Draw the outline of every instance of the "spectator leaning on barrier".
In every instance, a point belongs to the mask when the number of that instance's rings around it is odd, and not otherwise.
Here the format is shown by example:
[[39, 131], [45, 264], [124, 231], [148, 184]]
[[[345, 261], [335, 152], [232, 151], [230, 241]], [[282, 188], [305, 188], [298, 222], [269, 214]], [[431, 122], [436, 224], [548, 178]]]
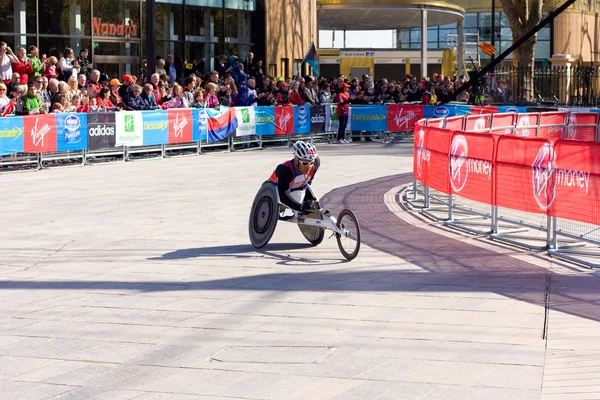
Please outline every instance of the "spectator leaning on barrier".
[[141, 95], [142, 93], [142, 87], [136, 84], [133, 87], [131, 92], [127, 96], [125, 102], [127, 108], [136, 111], [144, 110], [147, 109], [144, 103], [144, 101]]
[[218, 85], [213, 82], [209, 82], [206, 87], [206, 96], [205, 94], [206, 107], [210, 108], [214, 108], [219, 106], [219, 102], [218, 98], [216, 94], [217, 86]]
[[14, 86], [12, 89], [12, 94], [10, 100], [14, 107], [13, 108], [12, 114], [20, 116], [21, 115], [26, 115], [29, 113], [25, 107], [22, 97], [22, 90], [21, 86]]
[[293, 81], [290, 87], [289, 96], [290, 102], [294, 105], [303, 105], [304, 103], [300, 94], [300, 82], [298, 81]]
[[277, 97], [276, 99], [277, 105], [291, 105], [291, 102], [289, 96], [289, 86], [290, 85], [285, 82], [280, 82], [279, 85], [279, 89], [277, 93]]
[[145, 109], [150, 110], [156, 109], [158, 108], [154, 95], [154, 89], [152, 85], [150, 84], [146, 84], [143, 89], [141, 96], [144, 103]]
[[321, 104], [328, 104], [332, 103], [331, 85], [328, 83], [324, 83], [322, 88], [319, 94], [319, 100]]
[[[256, 84], [254, 77], [247, 80], [246, 84], [241, 86], [236, 97], [235, 104], [239, 106], [250, 106], [256, 104], [257, 100], [257, 94], [255, 86]], [[266, 93], [261, 93], [261, 96], [265, 97]]]

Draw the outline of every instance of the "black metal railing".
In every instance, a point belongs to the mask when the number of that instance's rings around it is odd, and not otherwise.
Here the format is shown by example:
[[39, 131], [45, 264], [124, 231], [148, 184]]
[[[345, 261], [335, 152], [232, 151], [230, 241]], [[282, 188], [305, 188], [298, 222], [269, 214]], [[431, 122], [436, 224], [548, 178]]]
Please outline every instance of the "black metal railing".
[[[534, 68], [532, 82], [528, 82], [527, 67], [518, 67], [500, 67], [495, 69], [494, 77], [495, 83], [493, 83], [491, 74], [487, 79], [485, 91], [489, 102], [497, 102], [502, 99], [497, 93], [498, 82], [505, 81], [509, 92], [509, 102], [520, 102], [525, 97], [530, 101], [537, 102], [552, 103], [556, 105], [582, 107], [600, 107], [600, 66], [576, 66], [568, 67], [564, 66], [538, 67]], [[529, 86], [530, 91], [527, 96], [522, 96]]]

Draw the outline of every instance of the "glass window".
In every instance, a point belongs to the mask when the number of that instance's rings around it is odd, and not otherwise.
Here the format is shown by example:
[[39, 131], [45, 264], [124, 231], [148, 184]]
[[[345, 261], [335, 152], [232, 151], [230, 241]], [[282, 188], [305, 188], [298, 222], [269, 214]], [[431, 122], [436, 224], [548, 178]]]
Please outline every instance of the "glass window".
[[550, 42], [548, 41], [538, 41], [535, 46], [535, 51], [534, 55], [536, 60], [539, 59], [549, 59], [551, 56], [550, 46]]
[[184, 51], [184, 42], [174, 42], [156, 41], [156, 56], [166, 60], [167, 55], [172, 55], [175, 57], [183, 57]]
[[160, 4], [156, 3], [155, 24], [155, 37], [157, 41], [162, 40], [184, 40], [183, 30], [184, 32], [183, 21], [183, 6], [171, 4]]
[[253, 0], [225, 0], [225, 6], [226, 8], [239, 10], [254, 11], [255, 9], [255, 1]]
[[[45, 53], [47, 57], [55, 56], [60, 59], [65, 49], [69, 47], [73, 49], [76, 56], [78, 56], [81, 49], [85, 48], [90, 50], [91, 46], [91, 40], [86, 38], [67, 38], [69, 37], [58, 38], [53, 36], [51, 37], [39, 37], [39, 49], [40, 55]], [[91, 59], [91, 53], [89, 57]]]
[[550, 27], [543, 27], [537, 34], [537, 39], [540, 40], [550, 40]]
[[211, 9], [210, 14], [211, 23], [214, 27], [213, 42], [221, 42], [222, 44], [223, 38], [224, 27], [223, 24], [223, 10]]
[[438, 28], [443, 29], [457, 29], [457, 23], [452, 23], [450, 24], [442, 25]]
[[406, 29], [402, 29], [401, 32], [400, 38], [401, 40], [401, 48], [408, 48], [410, 43], [410, 30]]
[[223, 6], [223, 0], [186, 0], [186, 5], [190, 5], [208, 7], [222, 8]]
[[[39, 0], [39, 34], [46, 34], [84, 36], [89, 36], [91, 33], [90, 18], [90, 0], [73, 0], [71, 1]], [[32, 25], [35, 26], [35, 12], [32, 13], [33, 19]], [[34, 2], [32, 10], [35, 10], [35, 0]]]
[[117, 56], [134, 56], [139, 57], [140, 51], [140, 47], [139, 42], [110, 42], [94, 41], [94, 55]]
[[[511, 41], [501, 41], [500, 44], [500, 52], [504, 52], [506, 50], [511, 46], [513, 42]], [[511, 54], [506, 57], [512, 59], [512, 52]]]
[[510, 28], [501, 28], [501, 39], [504, 40], [511, 40], [512, 42], [512, 32]]
[[410, 34], [410, 39], [411, 43], [416, 43], [414, 42], [420, 43], [421, 39], [421, 33], [420, 29], [411, 29]]
[[437, 43], [438, 39], [438, 29], [436, 28], [428, 28], [427, 31], [427, 40], [431, 42], [436, 41]]
[[466, 28], [477, 28], [477, 14], [475, 13], [466, 13], [464, 19], [463, 27]]
[[438, 43], [437, 41], [433, 42], [428, 42], [427, 46], [429, 50], [430, 49], [435, 49], [439, 48]]
[[140, 7], [139, 2], [130, 1], [108, 0], [103, 1], [98, 1], [94, 2], [94, 13], [92, 30], [95, 37], [128, 38], [140, 38], [142, 34], [140, 30]]
[[[14, 27], [15, 17], [13, 11], [13, 1], [2, 1], [0, 4], [0, 31], [10, 33], [14, 32]], [[12, 42], [12, 40], [9, 41]]]
[[[206, 54], [207, 46], [203, 43], [198, 43], [186, 42], [185, 46], [186, 48], [186, 55], [188, 60], [194, 62], [200, 62], [203, 58], [206, 62]], [[205, 69], [207, 68], [205, 63]]]
[[186, 7], [185, 24], [185, 28], [186, 40], [195, 41], [202, 41], [207, 40], [210, 32], [205, 25], [206, 20], [208, 13], [205, 8], [201, 7], [188, 6]]

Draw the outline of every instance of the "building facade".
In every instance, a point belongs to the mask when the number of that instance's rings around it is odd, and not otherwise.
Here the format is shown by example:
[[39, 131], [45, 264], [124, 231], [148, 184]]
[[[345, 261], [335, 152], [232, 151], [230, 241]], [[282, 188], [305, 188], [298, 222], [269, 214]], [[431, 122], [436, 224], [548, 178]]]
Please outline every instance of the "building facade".
[[265, 73], [272, 76], [291, 77], [297, 74], [309, 74], [308, 65], [302, 65], [302, 61], [311, 43], [317, 43], [317, 27], [316, 0], [256, 0], [256, 10], [252, 18], [252, 50], [255, 54], [255, 59], [262, 60]]
[[[600, 0], [580, 0], [539, 31], [535, 48], [535, 62], [538, 67], [545, 67], [553, 65], [564, 65], [566, 59], [573, 63], [587, 66], [600, 63]], [[396, 79], [405, 73], [418, 74], [420, 59], [419, 51], [422, 47], [422, 31], [420, 27], [403, 27], [395, 30], [393, 49], [378, 49], [375, 43], [371, 49], [344, 48], [343, 42], [344, 32], [336, 32], [335, 48], [330, 31], [319, 31], [319, 45], [322, 67], [326, 75], [336, 75], [340, 73], [349, 73], [349, 69], [344, 67], [345, 59], [364, 53], [367, 57], [362, 56], [365, 65], [371, 65], [371, 72], [376, 76]], [[454, 3], [465, 10], [462, 26], [465, 41], [471, 40], [492, 43], [492, 35], [499, 55], [513, 44], [512, 32], [500, 0], [496, 0], [495, 27], [492, 33], [492, 0], [455, 0]], [[428, 71], [434, 73], [443, 71], [444, 50], [456, 49], [459, 32], [459, 22], [440, 25], [427, 25]], [[491, 59], [475, 46], [476, 62], [472, 63], [468, 56], [464, 58], [464, 65], [468, 70], [486, 64]], [[563, 3], [559, 2], [546, 2], [544, 9], [544, 17]], [[504, 60], [504, 65], [512, 65], [512, 54]], [[328, 0], [317, 0], [317, 6], [332, 3]], [[341, 0], [340, 3], [352, 5], [352, 0]], [[394, 4], [412, 3], [406, 0], [400, 0]], [[371, 0], [375, 7], [380, 2]], [[324, 29], [321, 23], [318, 29]]]
[[[0, 2], [0, 41], [5, 41], [14, 49], [36, 45], [43, 55], [60, 57], [66, 47], [72, 48], [77, 56], [81, 49], [88, 49], [93, 63], [97, 68], [111, 77], [126, 74], [141, 74], [146, 62], [146, 0], [5, 0]], [[206, 60], [206, 69], [214, 67], [214, 58], [221, 54], [230, 55], [236, 53], [244, 60], [250, 47], [250, 18], [256, 7], [255, 0], [155, 0], [155, 47], [157, 56], [164, 58], [169, 54], [182, 60]]]

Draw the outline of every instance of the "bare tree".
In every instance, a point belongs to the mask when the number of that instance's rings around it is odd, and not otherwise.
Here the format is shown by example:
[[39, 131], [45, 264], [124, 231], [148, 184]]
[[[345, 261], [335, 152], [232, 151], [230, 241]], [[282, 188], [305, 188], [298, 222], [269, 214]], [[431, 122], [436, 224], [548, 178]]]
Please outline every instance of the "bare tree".
[[[513, 42], [515, 42], [529, 31], [539, 24], [542, 18], [542, 9], [544, 0], [502, 0], [503, 9], [506, 14], [512, 33]], [[513, 65], [519, 68], [518, 78], [512, 80], [517, 84], [513, 91], [515, 99], [526, 101], [532, 101], [534, 98], [533, 77], [534, 79], [534, 47], [537, 41], [537, 34], [520, 46], [513, 54]]]

